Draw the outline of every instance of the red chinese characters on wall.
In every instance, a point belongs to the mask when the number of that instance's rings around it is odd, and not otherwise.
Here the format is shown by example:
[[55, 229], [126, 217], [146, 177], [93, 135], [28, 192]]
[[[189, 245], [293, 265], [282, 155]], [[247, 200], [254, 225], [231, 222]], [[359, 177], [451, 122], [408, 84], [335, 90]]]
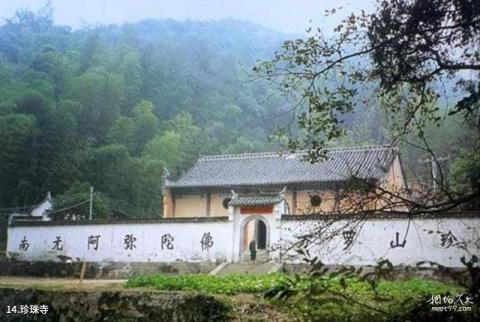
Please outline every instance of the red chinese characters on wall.
[[245, 206], [240, 208], [240, 213], [243, 214], [269, 214], [273, 213], [273, 206]]

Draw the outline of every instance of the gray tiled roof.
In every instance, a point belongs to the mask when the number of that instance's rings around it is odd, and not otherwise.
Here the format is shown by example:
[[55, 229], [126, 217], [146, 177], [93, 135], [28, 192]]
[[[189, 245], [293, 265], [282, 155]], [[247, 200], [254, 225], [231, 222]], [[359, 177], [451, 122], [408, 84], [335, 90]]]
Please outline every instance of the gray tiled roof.
[[259, 206], [274, 205], [281, 202], [283, 198], [279, 195], [275, 195], [277, 196], [249, 196], [237, 197], [231, 200], [229, 204], [231, 206]]
[[363, 147], [337, 148], [328, 150], [328, 159], [322, 162], [312, 163], [303, 160], [303, 153], [283, 154], [278, 152], [207, 156], [200, 158], [192, 168], [176, 182], [170, 181], [166, 182], [166, 187], [175, 188], [222, 187], [272, 185], [304, 183], [339, 182], [347, 180], [353, 175], [360, 178], [379, 180], [390, 166], [397, 153], [397, 149], [383, 146]]

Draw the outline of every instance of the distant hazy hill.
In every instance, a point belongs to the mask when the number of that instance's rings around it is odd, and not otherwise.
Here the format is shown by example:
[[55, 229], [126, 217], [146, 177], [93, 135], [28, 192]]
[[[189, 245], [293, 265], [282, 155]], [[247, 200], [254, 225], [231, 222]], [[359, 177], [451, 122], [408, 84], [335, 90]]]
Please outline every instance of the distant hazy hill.
[[[136, 216], [158, 213], [161, 206], [161, 185], [164, 165], [177, 174], [188, 168], [200, 154], [248, 152], [271, 149], [266, 137], [278, 123], [278, 119], [272, 116], [287, 108], [285, 102], [266, 83], [252, 80], [252, 68], [256, 61], [269, 58], [288, 36], [251, 24], [233, 20], [204, 22], [161, 20], [149, 20], [122, 25], [111, 25], [74, 30], [54, 24], [50, 16], [22, 12], [0, 27], [0, 144], [2, 151], [0, 158], [0, 207], [34, 204], [47, 190], [56, 195], [63, 194], [63, 207], [80, 200], [91, 183], [108, 200], [102, 203]], [[107, 215], [108, 210], [97, 210]]]

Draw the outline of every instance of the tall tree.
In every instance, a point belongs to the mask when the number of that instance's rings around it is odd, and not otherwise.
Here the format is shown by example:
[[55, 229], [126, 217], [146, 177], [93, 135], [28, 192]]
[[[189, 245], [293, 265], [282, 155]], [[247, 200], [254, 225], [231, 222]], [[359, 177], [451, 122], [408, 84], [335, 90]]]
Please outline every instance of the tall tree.
[[[272, 60], [263, 62], [255, 68], [263, 76], [279, 85], [284, 92], [298, 94], [299, 98], [294, 108], [300, 130], [297, 136], [289, 136], [288, 145], [292, 149], [309, 148], [311, 161], [324, 157], [324, 148], [327, 142], [344, 134], [343, 115], [353, 112], [357, 100], [366, 88], [378, 85], [375, 97], [396, 98], [389, 106], [385, 105], [386, 112], [394, 115], [403, 114], [395, 136], [400, 136], [413, 128], [421, 130], [428, 121], [438, 121], [438, 105], [432, 104], [440, 94], [437, 83], [442, 80], [454, 80], [454, 86], [465, 90], [464, 99], [449, 107], [450, 114], [463, 112], [468, 117], [478, 117], [478, 72], [480, 68], [480, 6], [478, 1], [438, 0], [397, 0], [393, 1], [379, 0], [376, 13], [370, 14], [352, 14], [335, 28], [336, 36], [327, 38], [320, 30], [310, 30], [309, 38], [286, 41]], [[280, 131], [279, 136], [286, 136], [286, 131]]]
[[[421, 150], [431, 166], [430, 172], [436, 188], [431, 192], [436, 196], [422, 196], [427, 203], [442, 204], [441, 210], [460, 205], [477, 207], [480, 197], [478, 167], [476, 154], [480, 151], [480, 77], [480, 3], [474, 0], [422, 0], [396, 1], [379, 0], [376, 12], [369, 14], [352, 14], [335, 28], [335, 37], [327, 37], [319, 30], [309, 30], [310, 35], [305, 39], [287, 40], [271, 61], [262, 62], [254, 68], [260, 75], [276, 85], [285, 93], [297, 97], [292, 110], [298, 129], [280, 128], [275, 137], [292, 150], [304, 149], [308, 151], [307, 158], [313, 163], [328, 156], [326, 147], [333, 141], [345, 136], [348, 132], [347, 123], [352, 113], [358, 110], [359, 106], [374, 105], [381, 102], [382, 112], [394, 121], [388, 137], [391, 144], [404, 143]], [[450, 179], [452, 186], [463, 187], [453, 190], [446, 185], [445, 171], [426, 134], [427, 127], [433, 124], [440, 125], [443, 115], [448, 118], [456, 114], [462, 115], [464, 127], [473, 128], [472, 132], [463, 131], [466, 151], [453, 156], [456, 169]], [[446, 98], [441, 99], [446, 87], [450, 95], [455, 91], [461, 95], [452, 103]], [[470, 183], [470, 188], [464, 188], [464, 182]], [[459, 176], [459, 169], [463, 169], [464, 176]], [[366, 93], [373, 93], [371, 100]], [[414, 134], [415, 140], [411, 140], [410, 134]], [[334, 14], [334, 9], [326, 14]], [[443, 88], [441, 82], [447, 83]]]
[[265, 57], [275, 49], [283, 35], [246, 23], [218, 22], [201, 23], [152, 20], [125, 25], [113, 25], [73, 30], [53, 23], [51, 7], [36, 13], [24, 9], [0, 26], [0, 143], [5, 146], [0, 153], [1, 207], [35, 204], [48, 190], [68, 201], [60, 204], [71, 206], [93, 186], [108, 205], [103, 215], [112, 215], [116, 209], [133, 216], [160, 215], [162, 204], [160, 187], [165, 164], [173, 174], [181, 174], [203, 153], [238, 152], [265, 149], [266, 133], [270, 129], [260, 117], [274, 111], [278, 104], [265, 101], [269, 86], [264, 82], [248, 83], [244, 70], [250, 68], [258, 57]]

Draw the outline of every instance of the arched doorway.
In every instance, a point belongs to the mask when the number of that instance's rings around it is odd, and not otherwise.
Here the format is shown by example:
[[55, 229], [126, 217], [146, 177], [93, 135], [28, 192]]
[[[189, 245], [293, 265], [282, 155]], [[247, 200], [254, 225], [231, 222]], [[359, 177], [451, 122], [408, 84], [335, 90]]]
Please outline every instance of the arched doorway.
[[268, 255], [267, 251], [269, 244], [269, 235], [267, 222], [263, 218], [258, 216], [255, 216], [248, 219], [244, 222], [242, 233], [242, 258], [245, 259], [249, 258], [249, 252], [250, 254], [249, 246], [252, 240], [255, 240], [256, 244], [257, 253], [257, 257], [260, 262], [266, 257], [261, 255]]
[[257, 220], [256, 231], [256, 235], [257, 247], [259, 250], [263, 250], [266, 249], [267, 240], [267, 231], [266, 224], [261, 220]]

